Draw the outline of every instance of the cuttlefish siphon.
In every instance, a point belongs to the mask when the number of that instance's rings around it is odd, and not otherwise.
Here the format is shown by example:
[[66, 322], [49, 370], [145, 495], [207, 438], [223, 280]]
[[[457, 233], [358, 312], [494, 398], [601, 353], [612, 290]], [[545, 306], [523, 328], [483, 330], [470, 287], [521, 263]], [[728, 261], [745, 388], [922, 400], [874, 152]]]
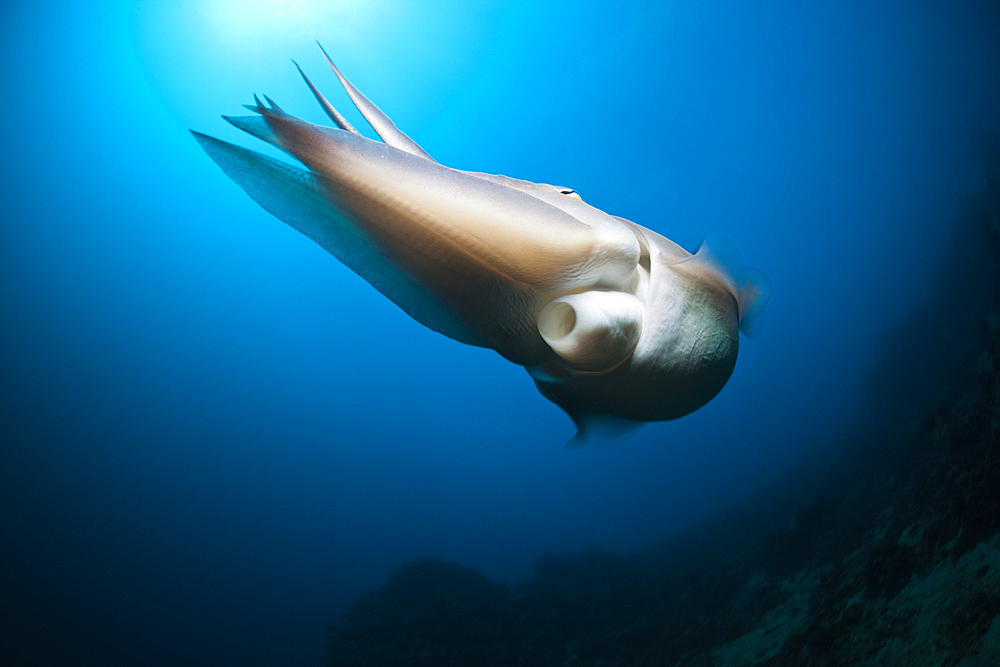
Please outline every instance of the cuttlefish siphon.
[[745, 333], [770, 300], [771, 284], [763, 272], [747, 267], [726, 237], [710, 236], [693, 255], [656, 232], [588, 205], [573, 189], [441, 166], [347, 80], [323, 51], [329, 64], [357, 108], [383, 141], [365, 139], [325, 98], [296, 64], [303, 79], [336, 127], [314, 125], [287, 114], [268, 98], [246, 107], [257, 115], [224, 118], [232, 125], [284, 151], [307, 168], [302, 169], [197, 132], [192, 133], [211, 158], [260, 206], [328, 251], [420, 323], [459, 342], [490, 348], [527, 370], [541, 394], [564, 409], [579, 428], [566, 447], [580, 448], [596, 435], [622, 436], [644, 422], [675, 419], [703, 406], [723, 388], [735, 367], [740, 329]]

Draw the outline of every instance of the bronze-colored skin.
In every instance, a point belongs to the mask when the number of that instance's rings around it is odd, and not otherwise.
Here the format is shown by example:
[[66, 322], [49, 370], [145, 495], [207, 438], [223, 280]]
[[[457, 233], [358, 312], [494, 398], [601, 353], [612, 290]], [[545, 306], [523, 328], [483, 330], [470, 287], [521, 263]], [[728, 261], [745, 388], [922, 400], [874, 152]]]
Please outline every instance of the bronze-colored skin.
[[494, 349], [508, 360], [526, 367], [542, 394], [563, 408], [575, 421], [580, 431], [566, 446], [581, 447], [594, 433], [621, 434], [644, 422], [677, 418], [696, 409], [716, 395], [733, 372], [738, 348], [738, 332], [757, 316], [770, 298], [770, 283], [761, 272], [744, 267], [727, 241], [710, 239], [693, 255], [655, 232], [587, 205], [573, 190], [493, 175], [461, 171], [439, 165], [330, 64], [353, 101], [385, 143], [363, 138], [298, 70], [337, 128], [314, 125], [291, 116], [272, 103], [247, 106], [258, 116], [224, 117], [233, 125], [283, 150], [305, 166], [307, 171], [196, 132], [192, 133], [212, 159], [263, 208], [312, 239], [424, 325], [458, 341]]

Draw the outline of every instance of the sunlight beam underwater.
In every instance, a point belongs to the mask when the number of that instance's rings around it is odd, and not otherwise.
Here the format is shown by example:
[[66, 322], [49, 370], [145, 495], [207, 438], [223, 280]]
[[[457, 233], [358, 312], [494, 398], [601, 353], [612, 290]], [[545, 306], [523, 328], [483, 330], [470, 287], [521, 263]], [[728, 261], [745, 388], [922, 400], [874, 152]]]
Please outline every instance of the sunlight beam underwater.
[[566, 447], [579, 448], [598, 435], [620, 438], [643, 423], [678, 418], [706, 404], [727, 383], [736, 363], [739, 330], [746, 334], [771, 297], [771, 283], [763, 273], [746, 265], [727, 238], [712, 234], [694, 255], [654, 231], [588, 206], [573, 189], [444, 167], [436, 162], [343, 76], [323, 49], [324, 56], [355, 105], [385, 143], [365, 138], [331, 105], [296, 64], [303, 79], [337, 128], [314, 125], [287, 114], [268, 98], [245, 107], [259, 115], [223, 118], [234, 126], [286, 152], [309, 169], [304, 170], [241, 147], [192, 131], [201, 146], [232, 180], [268, 212], [316, 242], [422, 324], [462, 343], [491, 348], [507, 359], [526, 368], [542, 395], [566, 410], [579, 429]]

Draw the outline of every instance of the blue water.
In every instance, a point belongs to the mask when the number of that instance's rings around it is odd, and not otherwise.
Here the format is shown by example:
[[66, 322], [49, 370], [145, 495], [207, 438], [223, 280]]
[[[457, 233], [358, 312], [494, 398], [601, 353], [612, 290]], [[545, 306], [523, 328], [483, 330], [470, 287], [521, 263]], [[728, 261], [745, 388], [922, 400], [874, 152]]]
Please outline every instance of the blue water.
[[[3, 566], [0, 621], [9, 647], [30, 664], [320, 664], [324, 633], [358, 594], [378, 588], [398, 563], [425, 555], [460, 562], [501, 581], [523, 581], [543, 552], [599, 547], [626, 552], [654, 543], [768, 485], [834, 440], [864, 406], [863, 380], [883, 330], [902, 321], [929, 286], [927, 277], [965, 197], [983, 181], [973, 137], [1000, 122], [1000, 7], [994, 2], [676, 2], [653, 5], [585, 2], [241, 2], [23, 2], [6, 4], [0, 27], [5, 121], [0, 136], [0, 286]], [[221, 172], [190, 137], [189, 128], [269, 152], [220, 119], [262, 92], [302, 119], [328, 123], [290, 62], [293, 57], [359, 129], [364, 127], [315, 46], [317, 38], [351, 80], [443, 165], [571, 186], [591, 204], [649, 227], [694, 250], [708, 232], [727, 232], [776, 285], [761, 336], [743, 343], [734, 377], [714, 401], [681, 421], [648, 425], [620, 448], [567, 451], [571, 420], [537, 393], [528, 375], [489, 350], [467, 347], [421, 327], [317, 246], [264, 212]]]

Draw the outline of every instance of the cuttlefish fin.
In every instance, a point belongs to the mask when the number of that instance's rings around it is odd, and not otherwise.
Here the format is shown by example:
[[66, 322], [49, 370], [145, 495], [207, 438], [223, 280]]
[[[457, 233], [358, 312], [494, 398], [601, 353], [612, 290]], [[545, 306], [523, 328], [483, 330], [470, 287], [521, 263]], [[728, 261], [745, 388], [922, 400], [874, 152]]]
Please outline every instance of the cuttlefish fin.
[[632, 436], [646, 422], [641, 422], [613, 416], [589, 412], [578, 412], [571, 416], [578, 429], [578, 433], [565, 444], [565, 448], [571, 450], [581, 449], [585, 446], [603, 448], [616, 446], [624, 442]]
[[[317, 42], [325, 58], [354, 104], [376, 132], [386, 144], [393, 147], [434, 162], [433, 158], [416, 143], [398, 128], [389, 117], [385, 114], [350, 82], [337, 68], [321, 45]], [[338, 122], [335, 117], [333, 122]]]
[[[351, 220], [329, 195], [336, 185], [324, 176], [282, 162], [248, 149], [193, 131], [195, 138], [206, 152], [236, 184], [264, 209], [297, 231], [311, 239], [397, 304], [413, 317], [430, 328], [462, 342], [480, 346], [485, 345], [458, 322], [448, 306], [435, 299], [428, 299], [424, 290], [377, 249], [371, 238]], [[234, 125], [268, 141], [269, 131], [264, 123], [256, 123], [253, 117], [242, 117]]]
[[544, 397], [560, 406], [570, 417], [577, 428], [577, 433], [565, 445], [565, 449], [576, 450], [588, 446], [592, 448], [607, 448], [616, 446], [626, 441], [646, 422], [629, 419], [596, 412], [566, 404], [550, 391], [545, 382], [556, 378], [549, 372], [553, 369], [534, 368], [528, 369], [535, 382], [536, 388]]
[[712, 271], [725, 285], [736, 300], [739, 314], [739, 330], [750, 339], [760, 332], [761, 324], [760, 316], [773, 296], [773, 285], [769, 277], [760, 270], [748, 265], [735, 242], [727, 235], [720, 233], [714, 233], [707, 236], [695, 254], [678, 258], [674, 263], [689, 262], [700, 265]]

